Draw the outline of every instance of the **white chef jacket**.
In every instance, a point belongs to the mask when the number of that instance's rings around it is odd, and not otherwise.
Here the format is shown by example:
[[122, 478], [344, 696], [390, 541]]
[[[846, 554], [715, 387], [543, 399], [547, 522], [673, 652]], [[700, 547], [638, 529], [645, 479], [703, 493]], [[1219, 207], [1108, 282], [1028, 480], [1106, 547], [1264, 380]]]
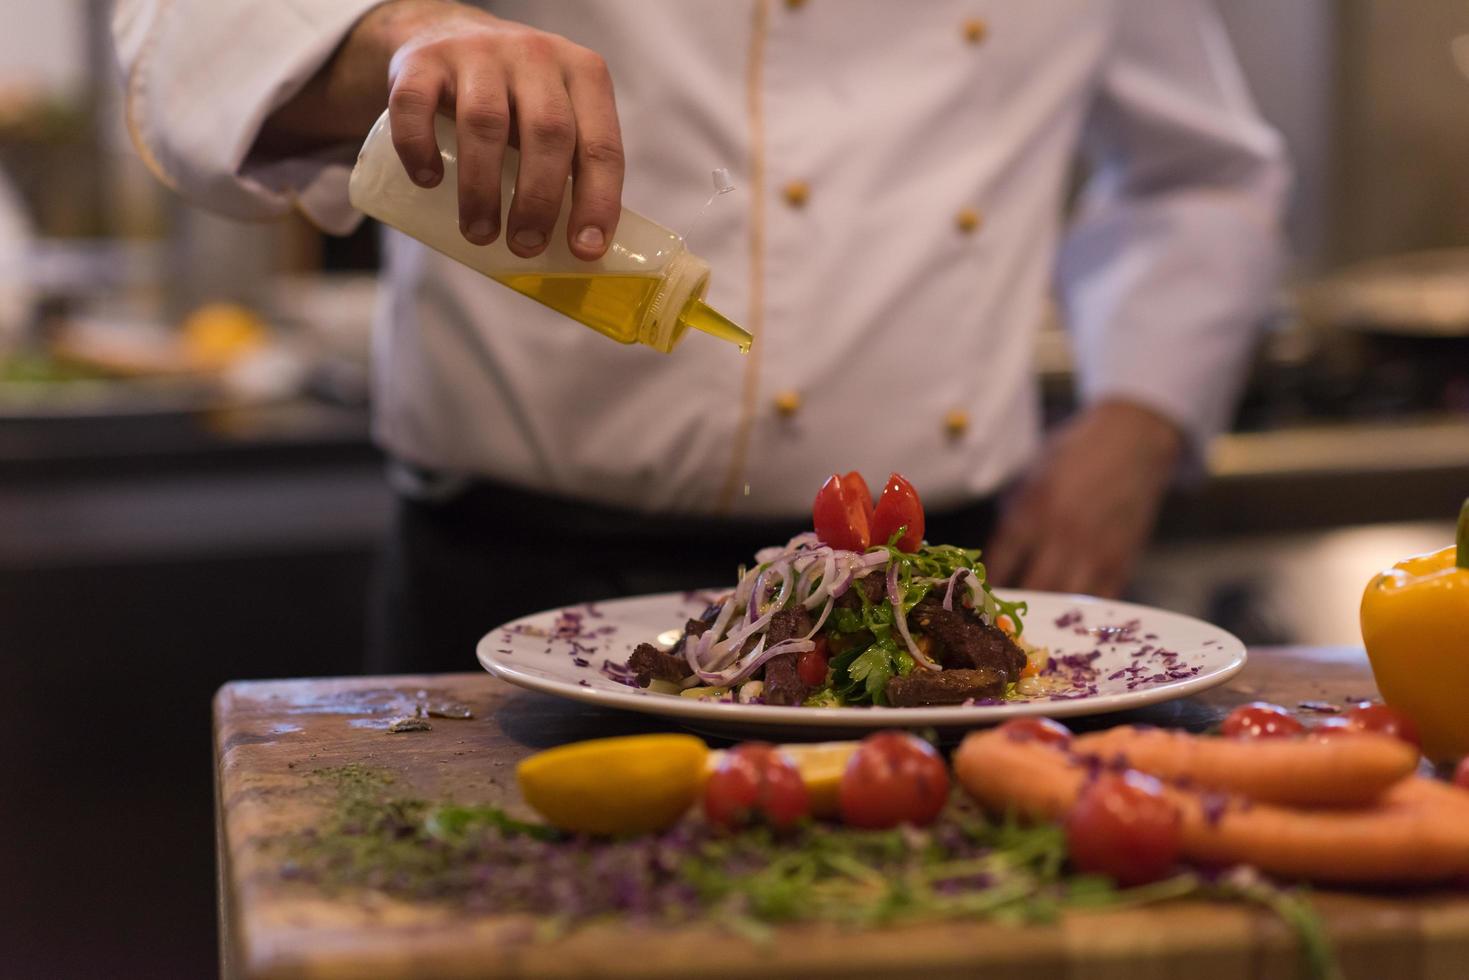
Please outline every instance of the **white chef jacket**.
[[[1072, 333], [1083, 400], [1130, 398], [1178, 422], [1198, 448], [1225, 423], [1279, 264], [1278, 221], [1287, 179], [1279, 138], [1257, 115], [1208, 0], [808, 0], [503, 1], [494, 13], [563, 35], [604, 55], [614, 78], [628, 161], [624, 205], [683, 231], [710, 195], [710, 169], [727, 166], [741, 191], [718, 200], [688, 242], [714, 269], [709, 302], [756, 336], [748, 357], [714, 338], [693, 334], [671, 355], [617, 345], [395, 232], [386, 237], [386, 287], [375, 334], [375, 434], [390, 453], [424, 467], [651, 511], [799, 515], [827, 474], [856, 468], [877, 484], [893, 469], [907, 474], [931, 508], [957, 504], [1000, 489], [1037, 449], [1040, 421], [1031, 352], [1053, 285]], [[249, 155], [263, 118], [299, 90], [375, 0], [119, 0], [114, 22], [134, 142], [159, 176], [198, 204], [244, 218], [272, 218], [297, 207], [325, 230], [345, 233], [358, 221], [345, 196], [353, 147], [280, 162]], [[1065, 219], [1078, 152], [1090, 168], [1071, 221]]]

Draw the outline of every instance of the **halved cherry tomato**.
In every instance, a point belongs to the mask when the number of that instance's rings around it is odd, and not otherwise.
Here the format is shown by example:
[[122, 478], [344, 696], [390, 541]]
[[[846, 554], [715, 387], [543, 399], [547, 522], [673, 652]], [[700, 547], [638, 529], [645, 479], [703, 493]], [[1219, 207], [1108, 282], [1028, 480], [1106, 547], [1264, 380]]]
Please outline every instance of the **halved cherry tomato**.
[[813, 505], [813, 525], [819, 539], [825, 544], [834, 548], [860, 552], [865, 551], [871, 544], [869, 515], [873, 512], [873, 505], [865, 484], [860, 475], [853, 472], [844, 477], [834, 474], [826, 480], [818, 492]]
[[797, 674], [807, 686], [816, 687], [825, 683], [827, 674], [829, 657], [829, 645], [825, 637], [816, 637], [814, 649], [800, 654], [797, 661]]
[[923, 507], [915, 489], [903, 476], [895, 472], [891, 474], [874, 509], [870, 528], [871, 542], [885, 544], [901, 529], [905, 529], [894, 545], [900, 550], [910, 552], [917, 551], [922, 543], [925, 527]]
[[739, 829], [755, 822], [762, 822], [777, 830], [788, 829], [810, 813], [809, 793], [795, 764], [770, 743], [751, 742], [737, 745], [726, 754], [706, 783], [704, 793], [704, 813], [711, 824], [727, 830]]
[[903, 823], [924, 827], [934, 821], [949, 797], [949, 774], [944, 760], [931, 745], [913, 735], [899, 731], [881, 731], [865, 737], [848, 763], [840, 784], [839, 803], [843, 821], [851, 826], [867, 829], [888, 829]]
[[1105, 773], [1086, 785], [1064, 823], [1071, 862], [1080, 871], [1108, 875], [1125, 887], [1160, 880], [1175, 866], [1180, 856], [1182, 837], [1182, 817], [1176, 805], [1164, 795], [1157, 779], [1132, 771]]
[[1460, 761], [1457, 766], [1452, 780], [1453, 784], [1464, 789], [1469, 790], [1469, 756]]
[[998, 730], [1012, 740], [1021, 742], [1034, 741], [1066, 748], [1070, 744], [1072, 737], [1071, 731], [1060, 723], [1047, 718], [1033, 717], [1024, 717], [1005, 722]]
[[1398, 711], [1384, 704], [1375, 702], [1361, 702], [1347, 711], [1343, 717], [1353, 729], [1389, 735], [1403, 740], [1421, 751], [1421, 741], [1416, 724], [1410, 718]]
[[840, 481], [848, 498], [860, 501], [870, 527], [875, 507], [873, 496], [866, 481], [858, 471], [850, 471], [840, 477]]
[[1242, 705], [1232, 710], [1225, 718], [1221, 726], [1221, 734], [1226, 737], [1244, 738], [1285, 737], [1299, 735], [1305, 731], [1305, 726], [1284, 708], [1278, 705], [1258, 701]]

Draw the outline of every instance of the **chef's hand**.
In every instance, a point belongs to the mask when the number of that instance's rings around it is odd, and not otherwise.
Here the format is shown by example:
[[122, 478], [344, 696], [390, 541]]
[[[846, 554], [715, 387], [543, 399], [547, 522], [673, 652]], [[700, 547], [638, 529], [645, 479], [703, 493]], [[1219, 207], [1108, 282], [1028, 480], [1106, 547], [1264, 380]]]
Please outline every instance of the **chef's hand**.
[[[396, 150], [410, 178], [425, 188], [439, 184], [444, 174], [434, 132], [434, 115], [441, 110], [454, 117], [458, 144], [458, 197], [461, 234], [472, 243], [486, 246], [504, 232], [511, 252], [526, 258], [544, 252], [562, 204], [568, 175], [575, 174], [567, 236], [572, 253], [587, 261], [602, 256], [617, 226], [623, 177], [623, 150], [611, 78], [602, 57], [570, 41], [447, 0], [391, 0], [364, 14], [330, 61], [295, 98], [267, 119], [256, 147], [267, 152], [293, 152], [307, 142], [360, 140], [386, 103]], [[506, 146], [516, 143], [522, 155], [506, 229], [500, 229], [500, 177]]]
[[1149, 536], [1184, 444], [1182, 435], [1172, 423], [1137, 404], [1116, 400], [1100, 402], [1081, 413], [1049, 438], [1038, 460], [1005, 502], [998, 529], [985, 554], [986, 568], [995, 583], [1012, 587], [1083, 593], [1115, 598], [1127, 584], [1134, 565]]

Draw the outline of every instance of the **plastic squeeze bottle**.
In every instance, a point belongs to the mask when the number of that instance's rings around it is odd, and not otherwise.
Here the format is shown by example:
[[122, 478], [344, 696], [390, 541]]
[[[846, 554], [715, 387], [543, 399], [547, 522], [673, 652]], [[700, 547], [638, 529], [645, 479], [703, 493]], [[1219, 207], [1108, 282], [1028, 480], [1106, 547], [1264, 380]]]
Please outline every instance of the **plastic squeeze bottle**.
[[[510, 253], [503, 234], [487, 247], [465, 241], [459, 230], [457, 192], [457, 139], [452, 121], [436, 115], [436, 135], [443, 163], [443, 179], [433, 188], [422, 188], [410, 180], [392, 145], [387, 113], [383, 114], [370, 130], [350, 177], [349, 197], [356, 208], [489, 277], [623, 344], [641, 343], [668, 354], [691, 327], [736, 344], [745, 353], [753, 341], [749, 334], [703, 302], [711, 274], [707, 263], [688, 251], [681, 236], [634, 212], [623, 208], [614, 238], [603, 257], [590, 263], [574, 257], [566, 244], [566, 229], [571, 203], [568, 191], [545, 251], [531, 259]], [[510, 206], [519, 153], [508, 147], [502, 174], [502, 229]]]

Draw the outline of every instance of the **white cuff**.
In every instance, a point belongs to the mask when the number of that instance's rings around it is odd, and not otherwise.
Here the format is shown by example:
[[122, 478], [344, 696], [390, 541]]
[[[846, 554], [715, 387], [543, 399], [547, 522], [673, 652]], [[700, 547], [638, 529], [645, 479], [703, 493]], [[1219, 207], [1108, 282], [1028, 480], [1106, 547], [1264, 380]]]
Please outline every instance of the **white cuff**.
[[348, 232], [360, 218], [347, 204], [346, 179], [356, 147], [341, 147], [300, 158], [251, 165], [246, 159], [267, 116], [299, 91], [330, 56], [358, 19], [384, 0], [176, 0], [170, 4], [135, 3], [120, 3], [113, 27], [126, 76], [126, 119], [134, 142], [145, 161], [161, 180], [194, 203], [239, 219], [264, 219], [282, 215], [296, 205], [327, 231]]
[[1080, 228], [1066, 244], [1061, 265], [1065, 302], [1077, 354], [1080, 398], [1087, 404], [1114, 397], [1136, 402], [1175, 422], [1186, 435], [1191, 462], [1201, 461], [1210, 440], [1228, 426], [1262, 324], [1270, 311], [1282, 258], [1279, 237], [1237, 196], [1206, 190], [1143, 204]]

